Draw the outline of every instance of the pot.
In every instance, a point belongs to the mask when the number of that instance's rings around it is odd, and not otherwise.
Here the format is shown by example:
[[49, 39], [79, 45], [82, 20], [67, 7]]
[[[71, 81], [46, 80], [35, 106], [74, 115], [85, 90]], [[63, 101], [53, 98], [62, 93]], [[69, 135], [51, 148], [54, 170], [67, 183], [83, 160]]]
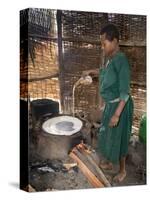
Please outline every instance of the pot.
[[37, 152], [39, 155], [45, 159], [65, 159], [68, 155], [69, 151], [83, 139], [81, 131], [83, 125], [82, 121], [77, 118], [71, 116], [63, 115], [58, 115], [47, 120], [42, 123], [40, 134], [38, 135], [38, 139]]

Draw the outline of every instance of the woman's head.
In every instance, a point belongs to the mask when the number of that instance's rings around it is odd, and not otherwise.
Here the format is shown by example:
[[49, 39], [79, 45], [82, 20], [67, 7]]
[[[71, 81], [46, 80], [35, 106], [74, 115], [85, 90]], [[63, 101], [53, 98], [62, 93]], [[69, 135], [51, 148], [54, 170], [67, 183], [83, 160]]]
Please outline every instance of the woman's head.
[[119, 40], [119, 32], [117, 28], [114, 24], [109, 24], [104, 27], [102, 29], [100, 33], [100, 38], [103, 51], [104, 49], [105, 54], [109, 56], [110, 55], [118, 48]]

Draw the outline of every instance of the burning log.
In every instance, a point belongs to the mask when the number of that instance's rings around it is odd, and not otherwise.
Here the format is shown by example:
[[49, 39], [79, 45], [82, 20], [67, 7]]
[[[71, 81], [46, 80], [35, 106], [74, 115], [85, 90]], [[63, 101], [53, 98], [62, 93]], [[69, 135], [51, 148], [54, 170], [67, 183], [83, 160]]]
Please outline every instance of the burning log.
[[81, 169], [84, 174], [88, 179], [91, 184], [92, 185], [96, 188], [100, 188], [105, 186], [98, 180], [98, 179], [88, 168], [76, 154], [75, 152], [71, 152], [70, 155], [70, 157], [74, 159], [78, 164], [79, 168]]
[[79, 144], [77, 147], [87, 159], [92, 165], [94, 167], [95, 173], [100, 180], [102, 180], [103, 184], [108, 187], [111, 187], [111, 185], [100, 168], [99, 167], [95, 162], [91, 155], [91, 154], [84, 144]]
[[74, 159], [78, 164], [79, 167], [87, 178], [88, 178], [89, 182], [95, 187], [110, 187], [111, 185], [99, 167], [95, 162], [91, 155], [91, 152], [87, 149], [85, 145], [81, 143], [75, 147], [73, 149], [70, 154], [70, 157]]

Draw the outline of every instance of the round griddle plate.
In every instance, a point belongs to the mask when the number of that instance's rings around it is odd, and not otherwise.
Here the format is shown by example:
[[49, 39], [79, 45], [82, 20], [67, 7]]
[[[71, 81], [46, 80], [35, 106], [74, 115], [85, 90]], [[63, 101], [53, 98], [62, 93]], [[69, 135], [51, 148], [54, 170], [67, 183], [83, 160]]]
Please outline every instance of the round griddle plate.
[[69, 116], [60, 116], [56, 117], [49, 119], [43, 123], [42, 127], [44, 131], [50, 134], [57, 135], [65, 135], [69, 136], [74, 134], [75, 133], [79, 132], [81, 129], [83, 124], [82, 121], [77, 118]]

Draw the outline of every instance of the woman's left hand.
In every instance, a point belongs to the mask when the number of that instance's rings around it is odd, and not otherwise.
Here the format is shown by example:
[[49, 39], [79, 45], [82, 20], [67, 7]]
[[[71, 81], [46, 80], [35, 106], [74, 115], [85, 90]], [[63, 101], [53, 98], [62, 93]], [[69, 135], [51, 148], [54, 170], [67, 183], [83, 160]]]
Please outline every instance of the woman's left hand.
[[117, 125], [119, 121], [119, 116], [115, 115], [113, 115], [110, 120], [109, 125], [109, 127], [113, 127], [117, 126]]

